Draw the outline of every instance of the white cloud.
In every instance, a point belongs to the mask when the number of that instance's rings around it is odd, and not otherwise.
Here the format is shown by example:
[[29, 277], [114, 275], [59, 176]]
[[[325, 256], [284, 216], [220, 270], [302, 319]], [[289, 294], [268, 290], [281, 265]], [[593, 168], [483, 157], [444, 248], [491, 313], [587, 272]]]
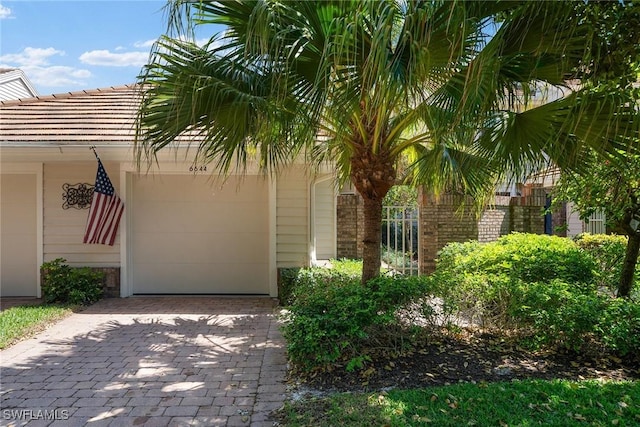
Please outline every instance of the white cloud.
[[6, 19], [11, 17], [12, 13], [11, 9], [0, 4], [0, 19]]
[[52, 65], [50, 59], [56, 56], [64, 56], [65, 52], [56, 49], [52, 47], [46, 48], [39, 48], [27, 47], [22, 52], [0, 55], [0, 67], [5, 68], [20, 68], [36, 86], [41, 87], [52, 87], [50, 88], [76, 86], [81, 87], [86, 85], [92, 76], [91, 71], [70, 66], [58, 65]]
[[[210, 43], [209, 48], [211, 49], [219, 47], [223, 45], [221, 41], [217, 39]], [[202, 39], [197, 39], [196, 42], [199, 46], [203, 46], [210, 42], [210, 39], [204, 38]]]
[[38, 48], [26, 47], [21, 53], [0, 55], [0, 61], [4, 61], [16, 64], [22, 68], [26, 66], [44, 66], [49, 64], [49, 58], [56, 55], [64, 55], [66, 52], [57, 50], [51, 47], [43, 49], [44, 48]]
[[[178, 37], [178, 40], [180, 40], [184, 42], [188, 41], [189, 42], [193, 42], [198, 46], [202, 47], [208, 43], [210, 42], [210, 38], [200, 38], [194, 39], [190, 37], [182, 35]], [[212, 44], [212, 46], [219, 46], [220, 44], [219, 40], [216, 39]]]
[[139, 48], [149, 48], [153, 46], [153, 44], [158, 40], [154, 39], [149, 40], [136, 42], [134, 43], [134, 47]]
[[79, 58], [81, 62], [91, 65], [123, 67], [132, 66], [140, 67], [146, 64], [149, 56], [149, 52], [136, 52], [114, 53], [107, 50], [93, 50], [82, 54]]
[[[50, 66], [26, 65], [19, 68], [28, 76], [29, 80], [39, 87], [65, 87], [74, 86], [83, 87], [87, 85], [88, 81], [92, 76], [91, 72], [85, 69], [80, 69], [67, 66]], [[11, 68], [12, 66], [5, 64], [0, 64], [0, 68], [4, 67]]]

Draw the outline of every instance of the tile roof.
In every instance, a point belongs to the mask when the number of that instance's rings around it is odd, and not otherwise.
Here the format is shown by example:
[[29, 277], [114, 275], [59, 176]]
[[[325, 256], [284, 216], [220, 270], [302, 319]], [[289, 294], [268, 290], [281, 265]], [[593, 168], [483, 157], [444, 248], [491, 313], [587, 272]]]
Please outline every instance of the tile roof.
[[139, 97], [139, 85], [125, 85], [116, 87], [81, 91], [0, 102], [0, 143], [41, 143], [45, 142], [77, 144], [106, 143], [132, 143], [134, 136], [134, 123]]

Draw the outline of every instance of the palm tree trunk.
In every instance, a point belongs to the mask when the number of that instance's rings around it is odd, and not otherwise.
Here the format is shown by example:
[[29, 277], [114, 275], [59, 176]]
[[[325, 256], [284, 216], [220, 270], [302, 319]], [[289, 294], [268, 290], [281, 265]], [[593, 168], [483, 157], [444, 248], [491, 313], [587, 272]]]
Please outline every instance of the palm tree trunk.
[[620, 297], [629, 298], [633, 284], [635, 269], [640, 249], [640, 236], [639, 232], [629, 233], [629, 237], [619, 283], [617, 296]]
[[379, 276], [381, 263], [381, 246], [382, 208], [382, 199], [378, 198], [368, 198], [363, 195], [364, 213], [363, 266], [362, 275], [362, 284], [365, 285], [371, 279]]

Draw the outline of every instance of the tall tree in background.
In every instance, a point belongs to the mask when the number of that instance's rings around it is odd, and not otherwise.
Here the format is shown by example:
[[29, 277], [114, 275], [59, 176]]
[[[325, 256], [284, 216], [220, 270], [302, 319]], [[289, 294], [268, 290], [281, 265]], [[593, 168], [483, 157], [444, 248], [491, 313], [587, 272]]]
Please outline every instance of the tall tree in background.
[[[592, 91], [561, 91], [582, 72], [590, 35], [588, 25], [576, 15], [574, 2], [345, 0], [335, 1], [173, 1], [168, 4], [169, 30], [157, 43], [139, 81], [144, 89], [137, 122], [137, 154], [151, 160], [158, 151], [174, 144], [176, 137], [186, 134], [197, 144], [198, 160], [213, 162], [223, 174], [234, 168], [243, 170], [250, 160], [257, 160], [264, 172], [273, 173], [303, 155], [309, 164], [334, 162], [341, 182], [350, 181], [364, 200], [363, 284], [380, 273], [382, 199], [400, 179], [427, 186], [431, 191], [454, 190], [478, 196], [487, 194], [505, 171], [520, 176], [541, 160], [550, 160], [567, 169], [579, 164], [586, 146], [603, 153], [627, 148], [637, 116], [623, 94]], [[202, 28], [209, 24], [223, 24], [227, 29], [202, 47], [193, 42], [193, 28]], [[553, 87], [556, 95], [545, 100], [538, 95], [542, 87]], [[399, 171], [401, 161], [409, 166]]]
[[640, 1], [636, 0], [613, 1], [599, 0], [575, 5], [578, 18], [589, 30], [590, 35], [588, 39], [588, 55], [584, 58], [580, 78], [584, 83], [614, 85], [624, 90], [632, 89], [633, 83], [637, 83], [640, 77]]
[[[620, 152], [613, 156], [591, 152], [586, 156], [585, 167], [575, 171], [564, 171], [554, 192], [559, 200], [573, 201], [582, 219], [587, 219], [598, 210], [604, 211], [609, 228], [626, 235], [628, 239], [617, 291], [618, 297], [629, 297], [634, 284], [634, 275], [640, 249], [640, 155], [637, 151], [640, 140], [636, 132], [635, 137], [635, 151]], [[591, 33], [589, 51], [590, 55], [585, 58], [581, 78], [584, 87], [603, 93], [625, 93], [630, 105], [635, 105], [636, 114], [640, 114], [640, 1], [592, 1], [578, 7], [577, 14], [590, 29]]]
[[599, 209], [605, 213], [607, 225], [616, 231], [626, 235], [628, 240], [619, 281], [617, 295], [621, 297], [629, 297], [634, 283], [634, 275], [640, 249], [640, 155], [626, 155], [624, 161], [619, 158], [604, 161], [593, 153], [588, 163], [589, 173], [564, 173], [554, 191], [558, 200], [568, 200], [573, 201], [582, 219], [587, 219]]

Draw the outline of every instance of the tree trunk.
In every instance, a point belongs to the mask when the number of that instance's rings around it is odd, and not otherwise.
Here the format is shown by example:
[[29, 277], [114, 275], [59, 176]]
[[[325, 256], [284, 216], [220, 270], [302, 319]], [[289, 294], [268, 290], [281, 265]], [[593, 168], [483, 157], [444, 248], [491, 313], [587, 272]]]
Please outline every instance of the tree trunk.
[[[389, 190], [396, 182], [396, 158], [387, 150], [379, 147], [385, 147], [386, 132], [381, 132], [376, 143], [377, 115], [373, 114], [369, 116], [365, 112], [366, 102], [362, 101], [361, 106], [363, 114], [355, 120], [360, 123], [353, 125], [354, 136], [353, 147], [353, 152], [350, 157], [350, 179], [356, 189], [363, 199], [364, 207], [364, 228], [362, 284], [366, 285], [369, 280], [379, 276], [381, 263], [382, 202]], [[363, 135], [360, 129], [366, 129], [366, 135]]]
[[617, 296], [627, 298], [629, 297], [632, 289], [636, 265], [640, 249], [640, 235], [637, 231], [633, 233], [630, 233], [627, 245], [621, 273]]
[[368, 198], [363, 196], [364, 210], [364, 226], [363, 257], [362, 284], [365, 285], [371, 279], [379, 276], [381, 264], [381, 238], [382, 216], [382, 199], [378, 198]]

